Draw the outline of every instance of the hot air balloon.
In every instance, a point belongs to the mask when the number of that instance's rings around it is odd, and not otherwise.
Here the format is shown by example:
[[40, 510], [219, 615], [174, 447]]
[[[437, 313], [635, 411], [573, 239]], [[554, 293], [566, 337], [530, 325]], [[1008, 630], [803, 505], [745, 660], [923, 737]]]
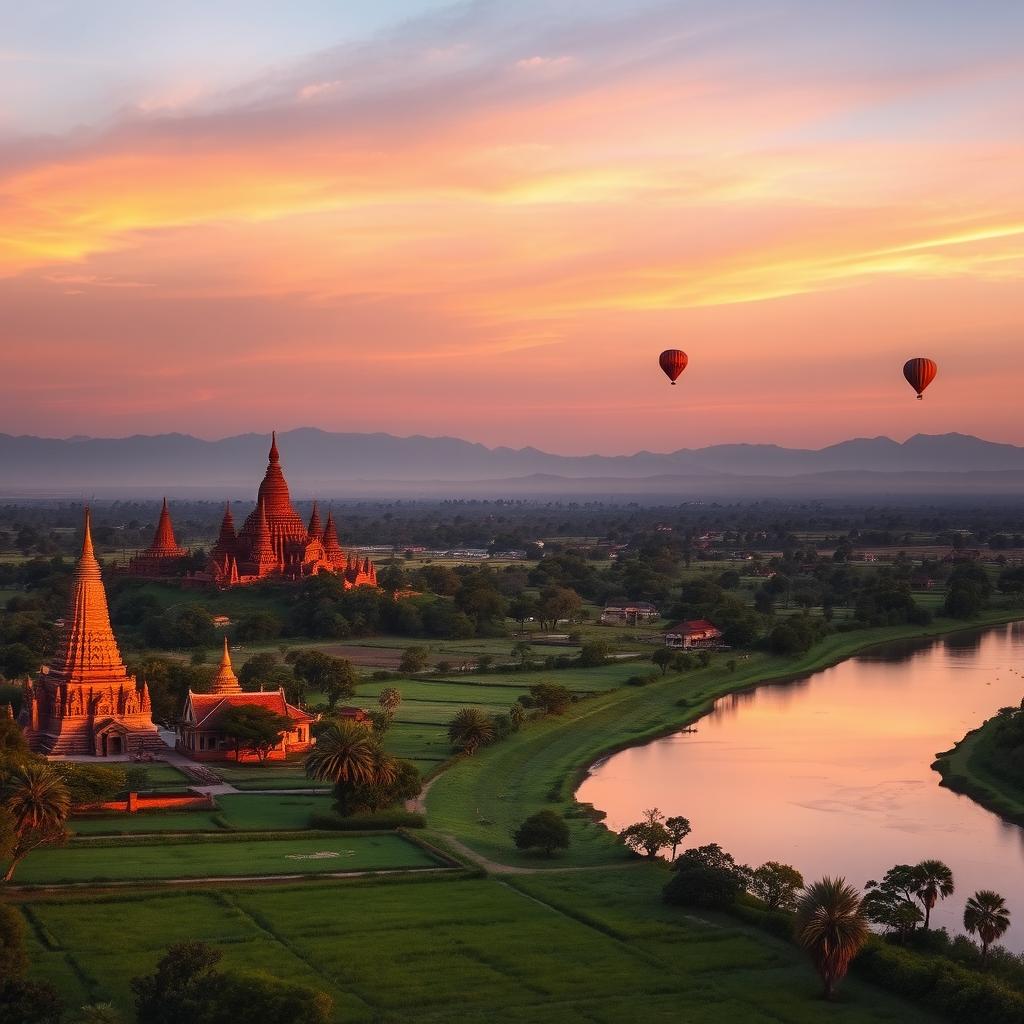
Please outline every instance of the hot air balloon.
[[903, 368], [903, 373], [908, 383], [916, 390], [918, 400], [923, 399], [923, 393], [935, 377], [937, 373], [937, 365], [933, 360], [922, 357], [916, 357], [907, 361]]
[[671, 349], [662, 352], [659, 357], [659, 365], [674, 386], [678, 378], [688, 365], [688, 358], [685, 352], [675, 349]]

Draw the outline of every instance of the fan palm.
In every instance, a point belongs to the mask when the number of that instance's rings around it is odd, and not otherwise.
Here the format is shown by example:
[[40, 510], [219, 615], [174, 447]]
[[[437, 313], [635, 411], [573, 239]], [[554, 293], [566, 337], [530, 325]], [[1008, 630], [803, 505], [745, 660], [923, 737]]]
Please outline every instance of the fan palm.
[[379, 756], [379, 743], [366, 726], [352, 721], [342, 721], [330, 725], [319, 734], [316, 745], [307, 757], [305, 763], [306, 775], [311, 778], [338, 783], [372, 783], [375, 779], [375, 770]]
[[469, 754], [492, 741], [494, 737], [494, 722], [490, 715], [477, 708], [462, 708], [449, 725], [448, 734], [452, 746], [458, 751]]
[[963, 919], [965, 928], [972, 935], [977, 933], [982, 945], [982, 960], [986, 958], [990, 944], [1002, 936], [1008, 930], [1010, 923], [1010, 913], [1002, 896], [990, 890], [980, 890], [967, 900]]
[[5, 785], [4, 806], [13, 820], [14, 842], [10, 862], [4, 878], [8, 882], [13, 876], [17, 865], [30, 851], [43, 844], [63, 841], [65, 834], [64, 825], [71, 808], [71, 798], [63, 780], [54, 767], [44, 762], [30, 762], [14, 768]]
[[850, 963], [864, 944], [868, 935], [868, 926], [860, 907], [860, 894], [842, 878], [826, 877], [805, 888], [797, 903], [796, 918], [796, 934], [798, 942], [809, 954], [823, 982], [825, 998], [831, 999], [838, 984], [847, 972]]
[[924, 929], [928, 930], [930, 922], [930, 914], [939, 899], [944, 899], [954, 893], [954, 881], [951, 869], [940, 860], [926, 860], [919, 863], [915, 869], [919, 885], [918, 896], [925, 909]]

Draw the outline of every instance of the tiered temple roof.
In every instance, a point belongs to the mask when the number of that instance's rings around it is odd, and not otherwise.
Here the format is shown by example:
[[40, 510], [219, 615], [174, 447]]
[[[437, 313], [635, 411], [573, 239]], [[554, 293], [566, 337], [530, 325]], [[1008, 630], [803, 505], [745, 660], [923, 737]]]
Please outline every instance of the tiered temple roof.
[[149, 577], [162, 577], [180, 575], [183, 570], [182, 560], [188, 556], [188, 551], [177, 544], [166, 498], [165, 496], [153, 540], [148, 548], [130, 560], [128, 571], [133, 575]]
[[217, 542], [213, 548], [207, 571], [193, 577], [198, 580], [211, 580], [221, 587], [249, 583], [271, 577], [296, 581], [321, 572], [330, 572], [341, 576], [347, 586], [376, 585], [376, 569], [368, 559], [352, 559], [341, 547], [333, 514], [329, 511], [325, 526], [321, 524], [319, 509], [315, 502], [308, 525], [304, 522], [292, 505], [288, 484], [283, 473], [275, 432], [272, 436], [267, 468], [258, 490], [256, 506], [236, 535], [230, 507], [226, 508]]
[[129, 676], [113, 633], [100, 568], [92, 546], [90, 513], [85, 510], [82, 552], [75, 570], [62, 639], [57, 654], [34, 683], [26, 683], [21, 718], [31, 749], [60, 754], [127, 754], [141, 748], [163, 747], [152, 721], [148, 686]]

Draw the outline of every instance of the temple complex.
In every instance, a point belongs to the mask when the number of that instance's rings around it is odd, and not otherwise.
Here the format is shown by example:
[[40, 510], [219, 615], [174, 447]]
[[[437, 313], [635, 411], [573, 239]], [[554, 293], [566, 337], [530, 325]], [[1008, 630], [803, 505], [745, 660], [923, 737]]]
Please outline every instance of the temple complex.
[[166, 749], [152, 720], [148, 687], [128, 674], [113, 634], [100, 569], [93, 550], [89, 510], [85, 512], [83, 547], [74, 573], [71, 598], [59, 651], [51, 663], [43, 668], [37, 680], [26, 682], [19, 720], [32, 750], [55, 755], [86, 754], [105, 756]]
[[346, 554], [340, 545], [333, 515], [330, 511], [323, 525], [315, 502], [307, 525], [292, 506], [289, 489], [281, 468], [275, 432], [272, 439], [267, 470], [258, 490], [256, 506], [237, 533], [230, 506], [226, 507], [217, 542], [213, 547], [206, 571], [194, 574], [192, 579], [225, 587], [247, 584], [270, 578], [296, 581], [324, 571], [340, 575], [348, 587], [377, 584], [376, 569], [369, 559], [358, 559]]
[[290, 727], [267, 757], [271, 760], [282, 760], [290, 755], [308, 751], [313, 744], [311, 729], [314, 717], [287, 702], [283, 688], [274, 691], [253, 693], [243, 692], [232, 667], [226, 637], [222, 657], [212, 684], [212, 692], [199, 694], [189, 690], [178, 732], [176, 749], [191, 759], [199, 761], [229, 760], [257, 760], [257, 754], [244, 750], [236, 751], [235, 742], [224, 730], [224, 716], [232, 708], [245, 706], [265, 708], [290, 722]]
[[165, 497], [153, 541], [149, 547], [131, 559], [128, 568], [128, 574], [153, 578], [181, 576], [184, 571], [184, 560], [190, 553], [177, 544], [171, 521], [166, 497]]

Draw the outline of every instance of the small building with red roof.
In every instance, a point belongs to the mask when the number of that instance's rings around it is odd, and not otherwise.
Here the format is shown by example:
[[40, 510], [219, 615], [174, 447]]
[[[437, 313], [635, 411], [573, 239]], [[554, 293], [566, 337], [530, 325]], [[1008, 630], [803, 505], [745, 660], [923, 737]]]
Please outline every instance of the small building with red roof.
[[667, 647], [678, 649], [713, 648], [721, 645], [723, 634], [714, 624], [705, 619], [682, 621], [665, 632], [665, 643]]
[[188, 758], [199, 761], [253, 760], [259, 760], [254, 753], [243, 751], [236, 756], [234, 743], [223, 730], [223, 718], [230, 708], [243, 706], [262, 707], [290, 721], [290, 727], [269, 754], [267, 760], [283, 760], [288, 756], [306, 752], [314, 745], [311, 728], [316, 717], [288, 703], [283, 687], [272, 691], [244, 692], [233, 671], [226, 638], [223, 655], [210, 693], [188, 692], [181, 720], [177, 727], [176, 749]]

